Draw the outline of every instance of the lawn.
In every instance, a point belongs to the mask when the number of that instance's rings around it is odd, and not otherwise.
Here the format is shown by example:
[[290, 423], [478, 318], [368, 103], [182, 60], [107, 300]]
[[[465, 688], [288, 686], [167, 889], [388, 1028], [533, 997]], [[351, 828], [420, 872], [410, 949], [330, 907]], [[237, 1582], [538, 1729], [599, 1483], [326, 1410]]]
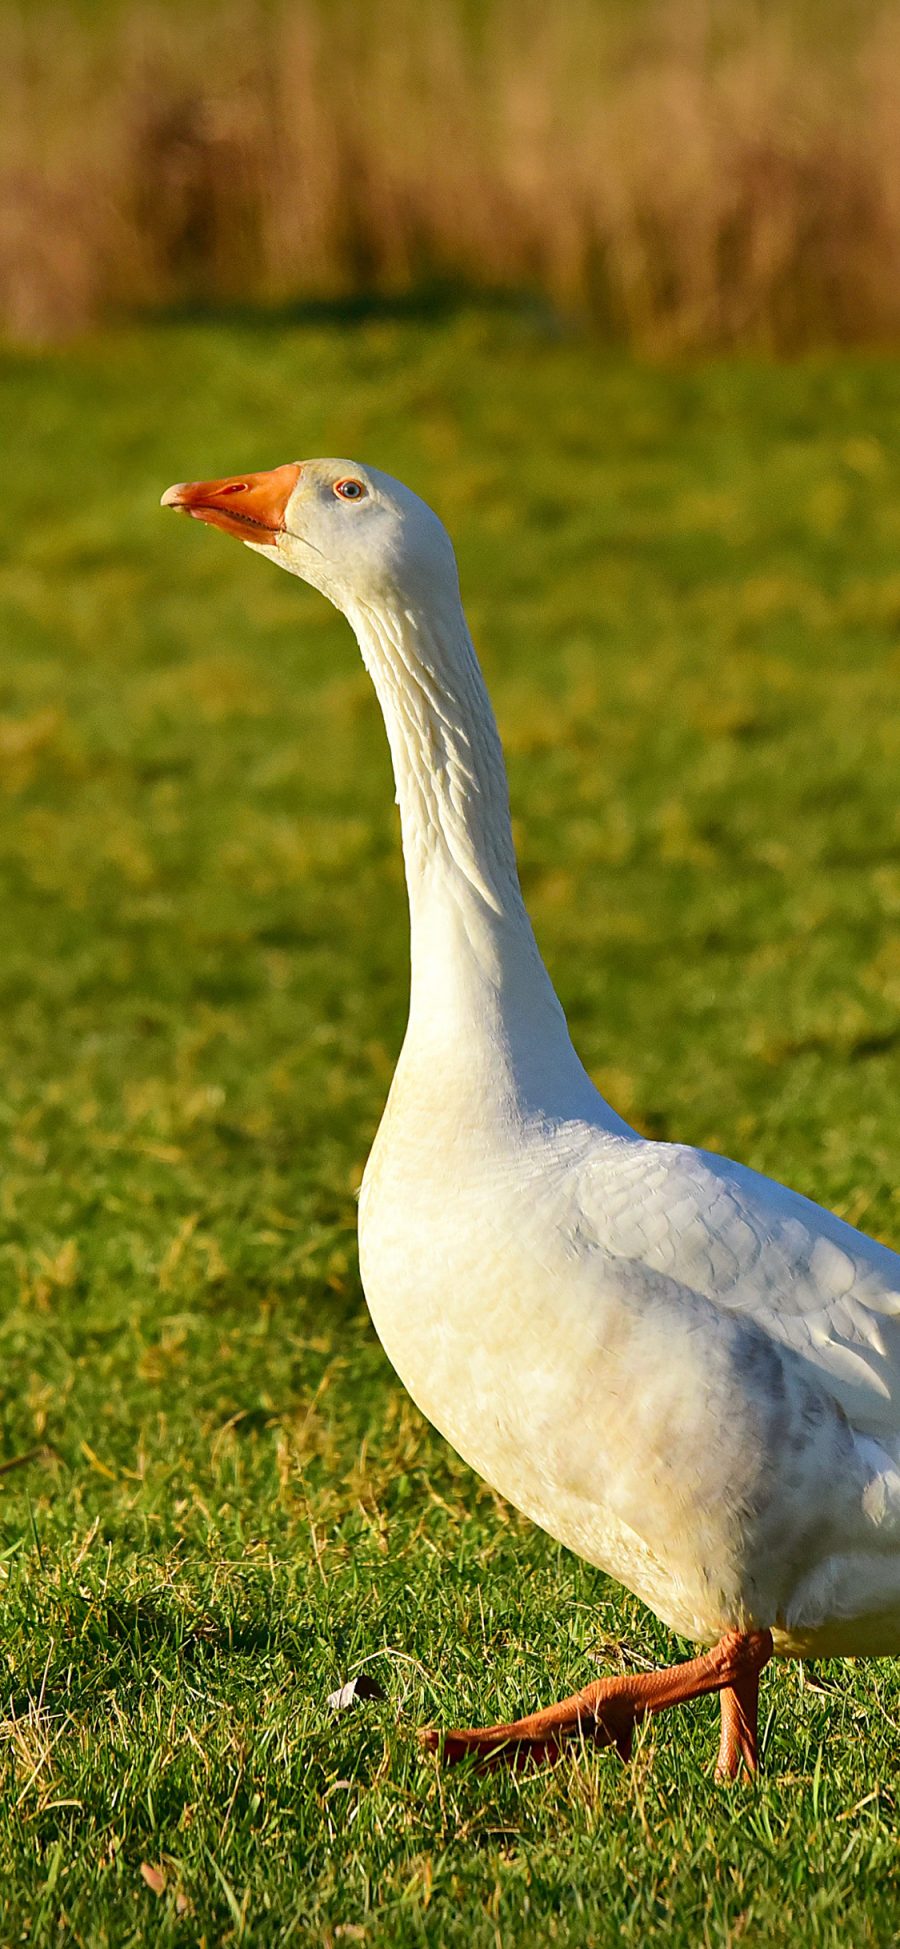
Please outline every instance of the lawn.
[[[334, 450], [387, 467], [431, 498], [457, 538], [467, 605], [505, 738], [525, 893], [582, 1055], [616, 1106], [643, 1130], [731, 1151], [899, 1245], [897, 1106], [900, 1078], [900, 368], [876, 359], [652, 369], [549, 334], [538, 319], [490, 312], [357, 323], [163, 324], [4, 361], [0, 693], [2, 1188], [0, 1940], [10, 1944], [341, 1944], [517, 1949], [517, 1945], [882, 1945], [898, 1940], [900, 1686], [891, 1664], [777, 1669], [764, 1677], [765, 1775], [758, 1788], [714, 1788], [715, 1702], [661, 1719], [641, 1737], [634, 1765], [580, 1751], [553, 1773], [442, 1776], [415, 1746], [416, 1723], [511, 1715], [618, 1664], [687, 1654], [631, 1599], [517, 1518], [423, 1424], [381, 1356], [358, 1286], [353, 1201], [404, 1028], [407, 936], [396, 818], [382, 724], [346, 626], [321, 600], [222, 537], [158, 512], [165, 484]], [[326, 1695], [364, 1669], [387, 1695], [334, 1718]]]

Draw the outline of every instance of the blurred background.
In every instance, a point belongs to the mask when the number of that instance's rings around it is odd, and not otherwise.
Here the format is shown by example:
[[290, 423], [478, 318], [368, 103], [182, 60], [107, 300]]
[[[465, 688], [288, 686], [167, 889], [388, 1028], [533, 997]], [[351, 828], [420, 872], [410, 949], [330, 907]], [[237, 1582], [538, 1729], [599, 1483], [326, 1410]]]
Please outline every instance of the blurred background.
[[[424, 1775], [410, 1728], [421, 1719], [483, 1722], [583, 1684], [591, 1660], [665, 1663], [679, 1649], [647, 1613], [503, 1506], [424, 1424], [389, 1369], [368, 1322], [357, 1271], [354, 1199], [404, 1031], [409, 949], [396, 809], [378, 708], [344, 621], [311, 591], [221, 535], [159, 511], [166, 485], [332, 452], [404, 477], [446, 520], [506, 750], [524, 892], [582, 1057], [617, 1109], [643, 1131], [737, 1154], [898, 1246], [900, 969], [900, 12], [874, 0], [234, 0], [0, 0], [0, 1144], [0, 1940], [41, 1944], [362, 1941], [390, 1949], [634, 1945], [896, 1943], [897, 1861], [886, 1786], [896, 1773], [896, 1667], [839, 1668], [829, 1692], [780, 1674], [768, 1690], [767, 1773], [753, 1802], [709, 1798], [715, 1703], [703, 1703], [630, 1772], [601, 1755], [546, 1779]], [[389, 1696], [333, 1722], [326, 1695], [365, 1668]]]
[[4, 0], [0, 20], [4, 107], [0, 149], [0, 316], [19, 338], [51, 337], [136, 308], [229, 304], [271, 306], [306, 297], [349, 300], [446, 288], [530, 294], [564, 316], [645, 350], [880, 342], [900, 327], [900, 15], [888, 0], [570, 0], [555, 9], [530, 0], [278, 0], [33, 0], [19, 7]]

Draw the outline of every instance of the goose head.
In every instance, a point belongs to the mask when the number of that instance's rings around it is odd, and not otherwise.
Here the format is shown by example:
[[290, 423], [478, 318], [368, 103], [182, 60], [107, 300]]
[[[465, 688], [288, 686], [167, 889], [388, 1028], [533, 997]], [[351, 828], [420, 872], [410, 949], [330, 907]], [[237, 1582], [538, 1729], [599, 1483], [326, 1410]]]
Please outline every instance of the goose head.
[[459, 593], [455, 557], [446, 530], [428, 505], [401, 483], [381, 471], [346, 460], [318, 459], [286, 463], [271, 470], [212, 480], [176, 484], [165, 491], [161, 503], [228, 532], [323, 593], [338, 609], [350, 614], [360, 605], [397, 609]]

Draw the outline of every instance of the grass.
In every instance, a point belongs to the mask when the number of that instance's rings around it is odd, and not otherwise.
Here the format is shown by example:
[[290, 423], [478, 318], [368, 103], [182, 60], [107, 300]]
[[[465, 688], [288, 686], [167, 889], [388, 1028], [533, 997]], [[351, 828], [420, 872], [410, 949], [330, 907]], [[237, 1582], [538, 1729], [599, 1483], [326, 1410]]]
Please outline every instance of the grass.
[[[685, 1653], [637, 1604], [515, 1517], [424, 1426], [382, 1358], [359, 1293], [353, 1198], [403, 1031], [407, 948], [397, 834], [383, 731], [346, 627], [319, 599], [222, 538], [160, 515], [154, 503], [168, 481], [342, 450], [403, 474], [437, 504], [457, 538], [468, 605], [506, 741], [526, 896], [583, 1055], [613, 1101], [645, 1130], [725, 1149], [780, 1175], [897, 1245], [897, 1107], [900, 1034], [900, 651], [900, 376], [890, 363], [733, 364], [666, 372], [598, 358], [513, 316], [463, 315], [427, 326], [386, 317], [354, 329], [170, 327], [83, 342], [64, 355], [6, 357], [0, 704], [3, 1203], [0, 1569], [4, 1582], [0, 1715], [0, 1939], [11, 1944], [341, 1944], [511, 1949], [518, 1945], [885, 1945], [898, 1939], [898, 1683], [892, 1664], [823, 1667], [814, 1687], [793, 1666], [765, 1677], [766, 1775], [756, 1790], [713, 1788], [714, 1704], [656, 1723], [627, 1771], [609, 1754], [578, 1753], [553, 1774], [442, 1778], [416, 1751], [416, 1722], [514, 1712], [617, 1663]], [[388, 1696], [333, 1719], [326, 1694], [364, 1668]]]
[[898, 343], [900, 336], [900, 213], [896, 100], [900, 89], [900, 32], [893, 0], [595, 0], [570, 0], [555, 9], [520, 0], [192, 0], [0, 0], [0, 56], [5, 108], [0, 125], [0, 328], [24, 341], [58, 337], [136, 307], [393, 296], [461, 280], [483, 291], [528, 291], [564, 316], [590, 320], [605, 337], [651, 352]]

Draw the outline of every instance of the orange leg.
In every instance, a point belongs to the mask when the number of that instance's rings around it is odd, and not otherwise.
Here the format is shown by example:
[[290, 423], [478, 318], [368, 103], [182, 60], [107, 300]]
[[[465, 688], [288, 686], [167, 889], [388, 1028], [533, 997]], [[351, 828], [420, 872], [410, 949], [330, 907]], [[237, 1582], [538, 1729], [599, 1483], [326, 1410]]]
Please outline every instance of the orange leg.
[[758, 1710], [760, 1665], [749, 1668], [736, 1682], [720, 1690], [721, 1736], [715, 1774], [717, 1780], [723, 1781], [736, 1779], [743, 1764], [749, 1777], [754, 1777], [758, 1769]]
[[420, 1735], [423, 1744], [451, 1764], [471, 1755], [488, 1762], [496, 1759], [518, 1766], [528, 1761], [552, 1761], [559, 1757], [568, 1738], [581, 1735], [600, 1746], [614, 1745], [623, 1759], [630, 1758], [634, 1727], [648, 1715], [718, 1690], [722, 1696], [722, 1736], [718, 1772], [721, 1777], [733, 1777], [742, 1758], [750, 1771], [755, 1771], [758, 1685], [759, 1672], [772, 1655], [772, 1634], [766, 1630], [752, 1633], [729, 1632], [710, 1651], [686, 1663], [650, 1673], [601, 1679], [557, 1704], [511, 1723], [448, 1731], [429, 1729]]

